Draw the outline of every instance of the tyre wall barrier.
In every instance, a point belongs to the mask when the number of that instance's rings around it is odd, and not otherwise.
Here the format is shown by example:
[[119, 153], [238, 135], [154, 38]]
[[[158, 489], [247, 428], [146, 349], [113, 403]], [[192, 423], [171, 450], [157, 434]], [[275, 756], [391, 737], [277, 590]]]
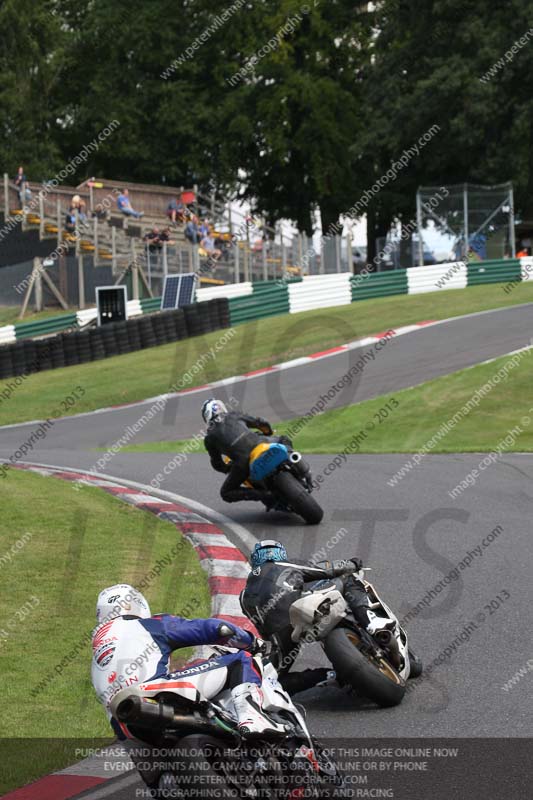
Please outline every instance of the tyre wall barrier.
[[251, 320], [277, 315], [289, 313], [290, 307], [288, 284], [281, 281], [267, 281], [253, 284], [252, 294], [245, 296], [229, 298], [230, 317], [232, 325]]
[[[236, 284], [198, 289], [197, 300], [202, 306], [215, 299], [224, 299], [229, 316], [225, 326], [271, 316], [345, 304], [349, 302], [345, 293], [346, 285], [350, 286], [352, 302], [373, 298], [445, 290], [487, 283], [504, 283], [503, 291], [508, 292], [519, 282], [533, 280], [533, 257], [466, 263], [457, 262], [354, 276], [349, 273], [331, 274], [284, 280]], [[42, 320], [0, 327], [0, 346], [26, 338], [42, 336], [70, 328], [83, 327], [96, 317], [96, 308]], [[128, 301], [128, 318], [144, 315], [160, 310], [160, 297]], [[199, 330], [199, 323], [193, 320], [194, 314], [189, 314], [191, 329]]]
[[[347, 283], [351, 290], [351, 302], [374, 298], [406, 294], [413, 294], [463, 288], [484, 283], [504, 283], [503, 291], [523, 280], [533, 280], [533, 258], [523, 258], [477, 262], [473, 263], [457, 262], [381, 272], [355, 275], [348, 273], [308, 276], [285, 283], [281, 281], [269, 282], [270, 290], [265, 289], [266, 283], [252, 284], [252, 293], [244, 296], [230, 294], [231, 286], [217, 287], [217, 294], [227, 293], [232, 325], [251, 320], [284, 313], [288, 298], [290, 313], [345, 304], [350, 301], [344, 293]], [[287, 298], [283, 293], [287, 289]]]
[[493, 283], [516, 282], [521, 282], [521, 265], [519, 259], [509, 259], [496, 262], [492, 262], [489, 267], [488, 262], [481, 261], [468, 263], [468, 286]]
[[407, 270], [407, 276], [408, 294], [414, 294], [438, 291], [445, 288], [467, 288], [467, 265], [463, 260], [448, 264], [442, 264], [420, 268], [412, 268]]
[[341, 273], [304, 277], [302, 281], [289, 284], [288, 287], [290, 314], [314, 309], [345, 305], [352, 302], [351, 273]]
[[250, 282], [244, 282], [242, 283], [211, 287], [197, 289], [196, 298], [198, 302], [203, 302], [214, 298], [223, 297], [231, 298], [236, 297], [251, 295], [253, 290], [253, 284]]
[[0, 346], [0, 380], [62, 367], [86, 363], [176, 341], [229, 327], [230, 323], [229, 301], [225, 298], [214, 298], [199, 304], [194, 304], [178, 309], [144, 315], [86, 330], [63, 331], [54, 336], [41, 339], [27, 338]]
[[8, 325], [6, 326], [0, 327], [0, 345], [7, 344], [16, 341], [15, 325]]
[[367, 275], [356, 275], [351, 278], [352, 294], [352, 302], [374, 298], [404, 294], [408, 294], [408, 283], [407, 274], [408, 270], [399, 269], [380, 273], [371, 273]]
[[521, 271], [521, 281], [528, 281], [533, 280], [533, 257], [529, 257], [520, 259]]

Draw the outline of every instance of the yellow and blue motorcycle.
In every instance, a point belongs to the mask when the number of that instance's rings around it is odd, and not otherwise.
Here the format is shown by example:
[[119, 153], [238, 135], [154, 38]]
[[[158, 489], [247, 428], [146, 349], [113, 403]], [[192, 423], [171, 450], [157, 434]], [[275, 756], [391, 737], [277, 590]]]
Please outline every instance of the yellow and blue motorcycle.
[[249, 458], [249, 477], [245, 484], [251, 487], [271, 492], [277, 500], [274, 510], [293, 512], [299, 515], [309, 524], [319, 524], [323, 517], [323, 510], [311, 495], [313, 489], [310, 468], [299, 452], [290, 449], [280, 442], [261, 442], [251, 452]]

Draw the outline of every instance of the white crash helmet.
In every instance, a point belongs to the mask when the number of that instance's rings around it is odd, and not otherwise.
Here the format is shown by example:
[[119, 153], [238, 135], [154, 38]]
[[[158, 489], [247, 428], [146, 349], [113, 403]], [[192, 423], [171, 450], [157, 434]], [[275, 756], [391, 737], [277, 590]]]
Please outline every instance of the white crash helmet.
[[209, 400], [205, 401], [202, 407], [202, 416], [205, 423], [208, 424], [212, 421], [219, 419], [224, 415], [228, 413], [224, 403], [214, 398], [210, 398]]
[[96, 607], [96, 613], [97, 623], [101, 623], [115, 618], [121, 616], [133, 616], [145, 619], [150, 617], [151, 613], [149, 605], [144, 596], [130, 585], [126, 584], [116, 584], [101, 591], [98, 597]]

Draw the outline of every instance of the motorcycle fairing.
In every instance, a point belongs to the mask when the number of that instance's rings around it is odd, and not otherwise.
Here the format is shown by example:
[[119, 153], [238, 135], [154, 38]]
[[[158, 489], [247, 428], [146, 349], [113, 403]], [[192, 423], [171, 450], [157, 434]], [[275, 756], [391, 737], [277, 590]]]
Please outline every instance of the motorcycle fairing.
[[173, 673], [167, 678], [157, 678], [139, 685], [138, 689], [144, 696], [153, 697], [163, 691], [171, 691], [193, 702], [210, 699], [221, 691], [226, 682], [227, 676], [227, 668], [221, 666], [213, 659], [212, 662], [205, 662], [189, 669]]
[[291, 605], [289, 612], [290, 622], [293, 628], [291, 637], [294, 642], [298, 642], [306, 631], [315, 630], [317, 638], [325, 636], [331, 630], [336, 627], [342, 618], [346, 616], [348, 609], [346, 602], [342, 595], [333, 584], [321, 589], [316, 589], [303, 595]]
[[250, 470], [250, 476], [253, 481], [259, 481], [263, 480], [273, 473], [279, 466], [287, 461], [289, 457], [289, 451], [285, 445], [278, 443], [261, 443], [254, 448], [250, 454], [249, 458]]

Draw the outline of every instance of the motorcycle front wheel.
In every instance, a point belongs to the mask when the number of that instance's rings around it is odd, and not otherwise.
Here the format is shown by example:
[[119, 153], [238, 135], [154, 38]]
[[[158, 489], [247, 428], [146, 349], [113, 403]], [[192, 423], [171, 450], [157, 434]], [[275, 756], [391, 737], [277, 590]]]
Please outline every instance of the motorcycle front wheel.
[[364, 654], [360, 649], [362, 643], [356, 631], [346, 627], [339, 627], [330, 632], [325, 641], [325, 651], [333, 666], [341, 682], [352, 686], [356, 692], [372, 700], [382, 707], [390, 707], [398, 705], [403, 699], [406, 689], [405, 682], [387, 660], [380, 658], [373, 659]]
[[290, 507], [293, 511], [299, 515], [309, 524], [316, 524], [320, 523], [323, 517], [323, 510], [317, 502], [295, 477], [289, 471], [283, 470], [275, 475], [271, 482], [273, 489]]

